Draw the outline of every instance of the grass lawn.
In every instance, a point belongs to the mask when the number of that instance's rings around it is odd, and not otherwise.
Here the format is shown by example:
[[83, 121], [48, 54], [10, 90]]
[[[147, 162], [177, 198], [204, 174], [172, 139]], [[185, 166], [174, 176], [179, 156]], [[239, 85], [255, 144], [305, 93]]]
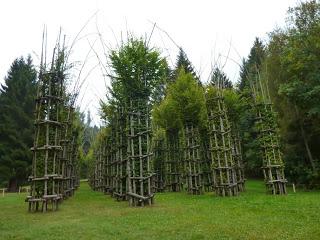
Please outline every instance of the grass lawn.
[[27, 213], [27, 204], [23, 202], [26, 194], [8, 194], [4, 197], [0, 196], [0, 239], [84, 239], [168, 239], [300, 239], [320, 239], [320, 192], [299, 192], [295, 194], [291, 192], [286, 196], [274, 196], [266, 195], [263, 182], [251, 180], [247, 182], [247, 191], [238, 197], [228, 198], [215, 197], [212, 193], [199, 196], [192, 196], [185, 193], [162, 193], [156, 195], [156, 202], [154, 206], [142, 208], [133, 208], [128, 206], [127, 202], [117, 202], [109, 196], [96, 192], [91, 191], [86, 183], [82, 183], [81, 188], [77, 191], [75, 196], [63, 202], [57, 212], [37, 213]]

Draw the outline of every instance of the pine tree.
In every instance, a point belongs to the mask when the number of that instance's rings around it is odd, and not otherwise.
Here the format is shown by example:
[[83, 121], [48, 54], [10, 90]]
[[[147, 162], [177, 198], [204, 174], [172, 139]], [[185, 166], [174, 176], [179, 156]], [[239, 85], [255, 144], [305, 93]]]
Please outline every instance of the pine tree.
[[214, 85], [218, 87], [220, 87], [224, 89], [231, 89], [233, 88], [233, 84], [223, 71], [216, 67], [213, 72], [211, 78], [210, 84]]
[[247, 60], [244, 59], [241, 67], [240, 74], [240, 81], [238, 85], [238, 86], [241, 91], [245, 89], [246, 88], [250, 88], [249, 79], [255, 78], [254, 77], [257, 73], [261, 71], [262, 65], [264, 59], [266, 54], [265, 51], [265, 47], [262, 42], [259, 38], [255, 38], [254, 44], [253, 45], [251, 49]]
[[257, 74], [261, 71], [263, 62], [265, 58], [265, 47], [260, 39], [256, 38], [252, 47], [249, 54], [248, 58], [243, 60], [240, 72], [240, 80], [238, 84], [238, 88], [240, 93], [242, 105], [241, 108], [241, 113], [239, 123], [239, 128], [241, 133], [241, 137], [243, 145], [243, 152], [244, 158], [247, 163], [247, 174], [254, 177], [261, 176], [260, 165], [261, 167], [261, 162], [259, 142], [257, 140], [257, 131], [255, 128], [255, 123], [254, 100], [252, 94], [250, 83], [254, 82], [257, 78]]
[[196, 72], [191, 62], [188, 58], [185, 52], [181, 47], [179, 50], [179, 54], [178, 54], [176, 63], [174, 69], [172, 73], [171, 79], [174, 81], [176, 80], [181, 69], [183, 69], [185, 73], [190, 73], [199, 84], [201, 85], [201, 83], [199, 77]]
[[36, 94], [36, 71], [32, 63], [32, 59], [29, 55], [27, 58], [20, 57], [13, 62], [5, 79], [5, 84], [0, 86], [0, 96], [0, 185], [6, 186], [12, 191], [16, 190], [18, 186], [26, 181], [31, 166], [32, 156], [30, 149], [33, 141], [33, 123], [34, 101]]

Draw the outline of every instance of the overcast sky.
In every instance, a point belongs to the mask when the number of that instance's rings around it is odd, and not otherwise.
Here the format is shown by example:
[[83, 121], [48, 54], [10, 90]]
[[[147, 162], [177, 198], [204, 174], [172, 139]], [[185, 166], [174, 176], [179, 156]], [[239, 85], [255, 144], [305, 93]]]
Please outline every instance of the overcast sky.
[[[151, 37], [151, 45], [159, 48], [163, 55], [167, 57], [170, 64], [174, 63], [177, 52], [176, 44], [182, 46], [199, 73], [203, 81], [207, 81], [212, 64], [216, 63], [220, 66], [224, 66], [224, 70], [233, 82], [238, 81], [239, 65], [242, 57], [246, 57], [256, 36], [266, 41], [268, 32], [272, 31], [276, 26], [284, 26], [287, 8], [296, 4], [296, 0], [196, 0], [161, 0], [155, 1], [149, 0], [50, 0], [5, 0], [0, 2], [0, 29], [1, 33], [0, 46], [0, 84], [5, 76], [13, 60], [22, 55], [32, 54], [35, 66], [39, 64], [43, 26], [46, 25], [48, 30], [48, 52], [52, 51], [60, 26], [67, 39], [68, 46], [84, 26], [73, 49], [71, 62], [75, 63], [74, 80], [78, 75], [77, 71], [88, 56], [84, 69], [81, 74], [80, 79], [85, 81], [81, 90], [78, 102], [83, 110], [91, 109], [92, 115], [97, 115], [99, 106], [99, 99], [105, 99], [106, 87], [110, 82], [103, 76], [97, 55], [102, 63], [106, 64], [102, 45], [97, 33], [101, 33], [104, 44], [114, 49], [121, 38], [125, 38], [128, 31], [138, 36], [150, 37], [154, 22], [157, 26]], [[160, 29], [164, 30], [169, 34], [173, 41], [162, 31]], [[99, 117], [94, 117], [94, 122], [99, 123]], [[225, 61], [228, 55], [230, 60]]]

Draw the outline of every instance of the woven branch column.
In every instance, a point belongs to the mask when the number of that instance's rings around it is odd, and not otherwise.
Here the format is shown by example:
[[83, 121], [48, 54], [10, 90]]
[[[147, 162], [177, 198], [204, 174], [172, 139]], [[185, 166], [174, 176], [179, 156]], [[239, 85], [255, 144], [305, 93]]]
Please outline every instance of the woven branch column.
[[99, 151], [96, 149], [95, 148], [94, 155], [94, 162], [93, 179], [93, 189], [94, 191], [98, 191], [99, 189]]
[[70, 188], [73, 193], [80, 185], [80, 167], [78, 159], [78, 147], [79, 147], [76, 140], [77, 139], [75, 135], [73, 135], [72, 138], [71, 144], [70, 163], [70, 167], [69, 171], [71, 171], [68, 173], [70, 177]]
[[213, 178], [213, 188], [217, 196], [234, 196], [238, 195], [237, 178], [234, 159], [232, 153], [231, 136], [231, 132], [230, 125], [225, 107], [224, 100], [220, 91], [221, 90], [217, 90], [216, 96], [213, 98], [207, 99], [208, 116], [209, 124], [209, 131], [210, 147], [209, 151], [212, 164]]
[[156, 192], [164, 192], [165, 188], [165, 162], [164, 164], [165, 158], [165, 143], [164, 139], [154, 139], [153, 142], [153, 159], [154, 167], [156, 175], [155, 180], [155, 186]]
[[184, 168], [184, 175], [186, 184], [186, 188], [188, 193], [197, 195], [203, 193], [202, 171], [201, 170], [200, 147], [200, 137], [199, 133], [198, 128], [191, 125], [185, 125], [184, 130]]
[[112, 194], [114, 194], [116, 186], [116, 177], [117, 165], [118, 151], [116, 142], [117, 140], [116, 127], [114, 122], [113, 125], [111, 127], [111, 134], [110, 153], [110, 187], [109, 189], [111, 196], [115, 196]]
[[[233, 126], [232, 130], [232, 153], [235, 163], [235, 168], [237, 177], [238, 191], [241, 192], [245, 190], [245, 184], [244, 165], [242, 155], [242, 150], [240, 136], [239, 131], [235, 128]], [[234, 126], [235, 124], [232, 125]]]
[[165, 138], [165, 145], [166, 149], [165, 156], [165, 189], [168, 191], [174, 192], [178, 192], [182, 190], [182, 177], [181, 154], [180, 147], [179, 136], [178, 132], [168, 132], [167, 130]]
[[200, 144], [201, 148], [200, 147], [201, 164], [202, 178], [204, 189], [204, 191], [208, 192], [212, 191], [213, 179], [213, 177], [211, 167], [211, 162], [209, 148], [210, 148], [209, 139], [203, 139], [203, 137], [202, 136]]
[[100, 142], [97, 152], [98, 156], [97, 157], [97, 190], [101, 192], [104, 192], [104, 187], [105, 189], [104, 182], [104, 166], [103, 149], [103, 142]]
[[64, 118], [62, 128], [62, 134], [60, 142], [63, 150], [62, 155], [60, 159], [61, 163], [61, 171], [64, 179], [63, 181], [62, 190], [64, 198], [71, 197], [74, 193], [74, 188], [72, 180], [72, 174], [74, 171], [74, 163], [72, 154], [73, 146], [72, 125], [74, 109], [71, 106], [67, 105], [65, 107], [64, 105], [62, 117]]
[[128, 198], [130, 206], [141, 206], [153, 204], [154, 193], [153, 184], [154, 173], [151, 170], [151, 138], [150, 118], [148, 106], [145, 101], [140, 100], [132, 101], [131, 99], [127, 114], [128, 130], [128, 134], [127, 138], [128, 142], [128, 160], [127, 164], [128, 182]]
[[260, 144], [261, 148], [262, 160], [262, 166], [267, 192], [274, 194], [286, 194], [286, 184], [287, 180], [285, 179], [284, 170], [284, 164], [280, 147], [277, 121], [276, 120], [276, 114], [273, 109], [269, 93], [268, 85], [266, 81], [262, 81], [258, 75], [256, 80], [251, 82], [251, 87], [255, 102], [256, 120], [256, 125], [259, 132], [258, 137]]
[[284, 164], [282, 159], [282, 155], [280, 150], [279, 137], [276, 131], [275, 120], [274, 112], [273, 112], [271, 104], [256, 104], [257, 116], [257, 124], [259, 131], [259, 140], [261, 145], [263, 164], [262, 168], [266, 185], [267, 191], [273, 194], [286, 194], [286, 180], [284, 174]]
[[105, 151], [105, 171], [105, 193], [110, 193], [111, 191], [112, 186], [111, 171], [111, 157], [112, 159], [111, 148], [112, 140], [110, 136], [107, 136], [106, 138], [104, 147]]
[[113, 195], [118, 201], [122, 200], [123, 201], [127, 199], [127, 147], [126, 124], [126, 115], [123, 107], [119, 107], [117, 108], [116, 119], [116, 148], [115, 171], [115, 188], [113, 194]]
[[51, 72], [46, 72], [43, 66], [41, 66], [41, 71], [39, 75], [39, 85], [36, 102], [35, 119], [35, 136], [34, 145], [32, 148], [33, 153], [32, 174], [29, 178], [31, 182], [31, 191], [26, 200], [29, 204], [29, 211], [38, 211], [40, 206], [43, 212], [47, 211], [50, 203], [51, 205], [51, 209], [55, 211], [58, 207], [58, 204], [62, 198], [62, 184], [63, 178], [61, 164], [59, 157], [62, 151], [62, 146], [60, 145], [62, 124], [60, 119], [61, 109], [63, 106], [63, 90], [64, 78], [63, 73], [58, 70], [55, 70], [53, 65]]

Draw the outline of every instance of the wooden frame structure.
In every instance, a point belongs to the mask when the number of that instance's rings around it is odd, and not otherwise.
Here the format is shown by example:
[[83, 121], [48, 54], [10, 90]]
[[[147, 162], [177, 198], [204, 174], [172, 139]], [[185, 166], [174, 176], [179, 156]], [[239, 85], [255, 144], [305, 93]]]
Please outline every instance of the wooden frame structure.
[[180, 192], [182, 189], [182, 166], [183, 168], [181, 161], [182, 160], [179, 137], [179, 133], [178, 131], [174, 132], [170, 132], [166, 131], [165, 138], [165, 146], [166, 150], [165, 155], [165, 160], [164, 164], [165, 170], [165, 190], [173, 192]]
[[64, 51], [60, 49], [58, 44], [57, 52], [53, 52], [51, 67], [48, 72], [46, 68], [46, 63], [41, 62], [36, 102], [35, 119], [35, 134], [34, 145], [31, 150], [33, 151], [32, 174], [29, 178], [31, 182], [31, 188], [30, 195], [26, 200], [29, 204], [29, 211], [38, 211], [40, 206], [43, 212], [47, 211], [50, 203], [52, 210], [57, 210], [58, 204], [62, 199], [64, 194], [63, 190], [64, 170], [66, 159], [60, 157], [62, 153], [63, 149], [61, 145], [61, 130], [63, 124], [61, 118], [61, 111], [64, 104]]
[[244, 164], [242, 155], [242, 151], [241, 140], [239, 131], [235, 128], [234, 124], [232, 124], [232, 153], [235, 163], [235, 167], [237, 179], [238, 191], [240, 192], [245, 191], [245, 180], [246, 182], [244, 171]]
[[261, 146], [262, 164], [263, 164], [262, 168], [266, 186], [268, 192], [272, 194], [277, 194], [281, 195], [287, 193], [286, 188], [286, 184], [287, 180], [285, 179], [284, 170], [284, 163], [282, 157], [282, 153], [280, 149], [280, 139], [278, 131], [278, 126], [276, 120], [276, 114], [273, 109], [270, 96], [267, 82], [263, 81], [257, 73], [255, 82], [251, 81], [251, 87], [255, 103], [256, 119], [256, 125], [258, 129], [259, 133], [258, 138]]
[[237, 176], [235, 166], [235, 162], [232, 153], [232, 146], [231, 127], [227, 115], [227, 111], [225, 106], [224, 99], [220, 88], [216, 88], [216, 95], [212, 98], [207, 98], [208, 119], [209, 123], [209, 132], [210, 146], [209, 151], [212, 164], [213, 178], [213, 188], [217, 196], [234, 196], [238, 195], [238, 191]]
[[165, 159], [166, 153], [165, 144], [165, 140], [163, 139], [153, 139], [153, 162], [156, 176], [155, 177], [155, 191], [158, 192], [164, 192], [165, 190]]
[[73, 130], [73, 122], [74, 110], [73, 106], [75, 99], [75, 95], [69, 95], [66, 91], [66, 71], [67, 67], [66, 58], [66, 52], [64, 44], [60, 45], [60, 34], [53, 52], [51, 64], [46, 64], [45, 35], [46, 31], [43, 32], [43, 42], [39, 76], [38, 77], [35, 113], [35, 134], [33, 147], [31, 149], [33, 153], [32, 170], [29, 180], [31, 183], [30, 194], [25, 200], [28, 204], [28, 211], [39, 211], [46, 212], [51, 206], [51, 210], [57, 210], [60, 202], [65, 198], [72, 196], [75, 190], [79, 185], [79, 174], [78, 155], [77, 132]]
[[74, 108], [72, 107], [72, 103], [67, 104], [63, 107], [62, 116], [64, 118], [62, 124], [62, 134], [60, 144], [62, 147], [62, 155], [60, 159], [61, 163], [61, 168], [63, 179], [62, 190], [64, 198], [68, 197], [73, 196], [75, 189], [75, 185], [74, 176], [75, 168], [74, 163], [75, 165], [73, 150], [74, 146], [74, 139], [72, 131], [73, 116], [74, 112]]
[[207, 140], [207, 133], [208, 129], [206, 129], [205, 135], [203, 134], [200, 135], [200, 145], [201, 163], [202, 175], [202, 179], [204, 190], [205, 192], [209, 192], [212, 191], [213, 180], [213, 176], [211, 168], [211, 163], [209, 147], [210, 149], [209, 137]]
[[198, 195], [203, 193], [202, 170], [201, 166], [200, 149], [200, 137], [199, 132], [197, 127], [194, 127], [191, 123], [190, 125], [186, 124], [184, 128], [184, 151], [183, 156], [184, 174], [186, 186], [187, 193]]
[[127, 193], [130, 206], [141, 206], [153, 204], [154, 196], [154, 189], [153, 182], [154, 174], [151, 168], [151, 135], [150, 118], [149, 107], [146, 101], [138, 100], [132, 101], [131, 99], [127, 114], [128, 126], [128, 133], [127, 137], [128, 155], [127, 167], [128, 179], [128, 191]]
[[115, 184], [114, 188], [113, 195], [118, 201], [127, 199], [127, 190], [128, 186], [127, 179], [127, 163], [128, 159], [127, 154], [127, 140], [126, 123], [127, 119], [126, 117], [125, 108], [119, 106], [116, 111], [116, 117], [115, 138], [115, 147], [116, 153], [114, 161], [115, 172], [114, 175], [114, 184]]

